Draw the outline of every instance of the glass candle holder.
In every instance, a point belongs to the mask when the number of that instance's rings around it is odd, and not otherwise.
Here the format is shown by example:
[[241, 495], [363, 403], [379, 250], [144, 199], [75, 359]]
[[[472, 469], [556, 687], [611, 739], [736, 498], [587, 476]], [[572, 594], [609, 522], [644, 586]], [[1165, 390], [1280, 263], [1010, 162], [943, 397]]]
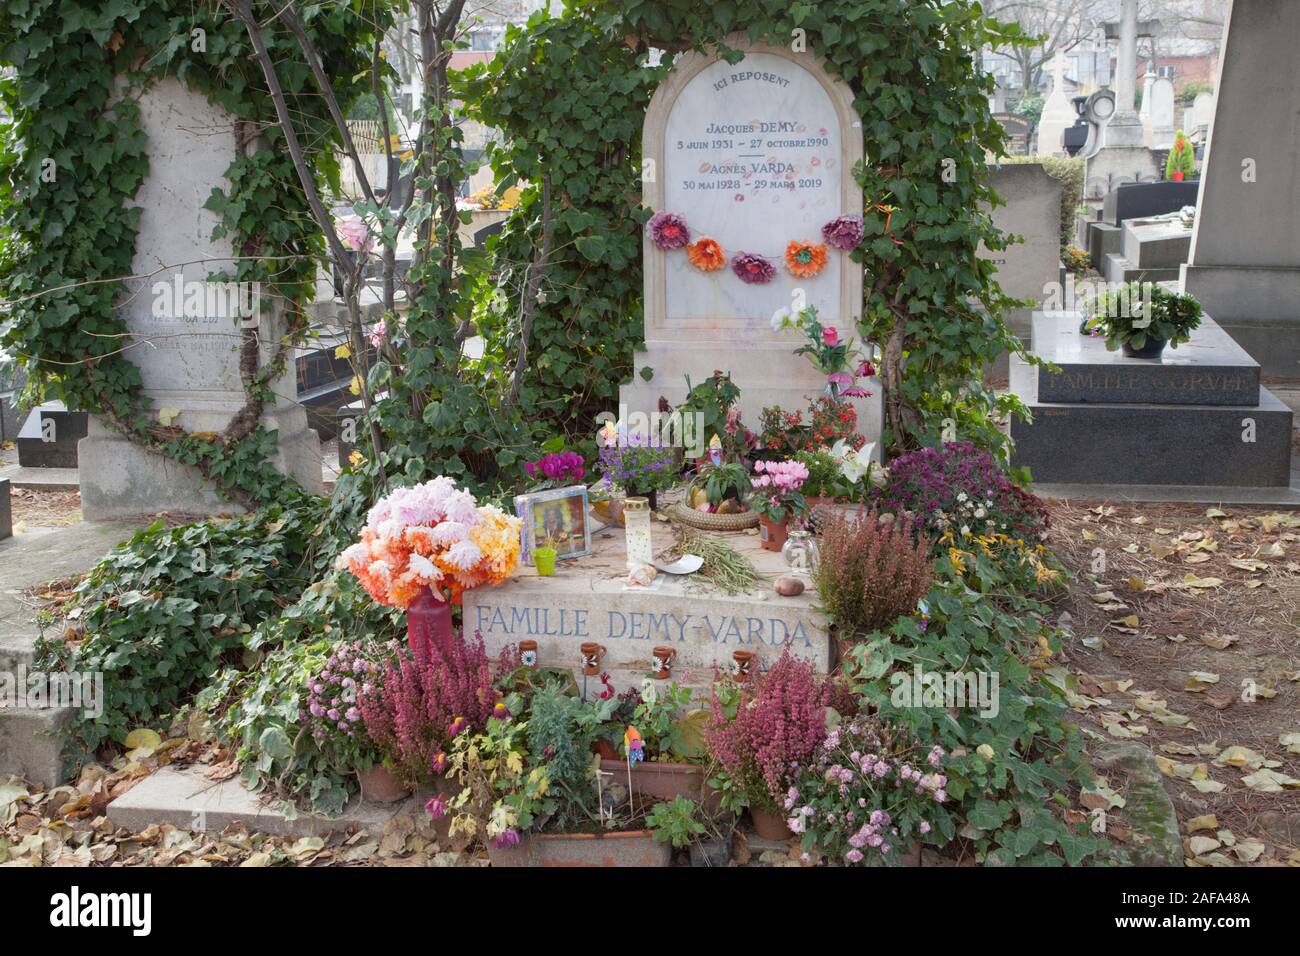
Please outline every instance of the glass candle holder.
[[625, 533], [627, 565], [630, 570], [644, 565], [653, 564], [653, 552], [651, 540], [651, 519], [648, 499], [644, 497], [628, 497], [624, 503]]
[[796, 530], [788, 532], [788, 538], [782, 548], [782, 554], [786, 563], [792, 571], [798, 574], [811, 574], [815, 568], [819, 557], [818, 547], [809, 532], [804, 530]]

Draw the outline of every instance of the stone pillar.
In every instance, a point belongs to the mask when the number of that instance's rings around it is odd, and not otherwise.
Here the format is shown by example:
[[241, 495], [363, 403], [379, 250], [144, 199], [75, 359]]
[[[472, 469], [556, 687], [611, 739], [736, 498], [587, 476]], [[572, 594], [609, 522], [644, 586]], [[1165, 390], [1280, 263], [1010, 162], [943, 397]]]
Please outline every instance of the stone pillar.
[[1300, 4], [1292, 0], [1235, 0], [1225, 24], [1214, 112], [1201, 177], [1199, 205], [1189, 262], [1183, 266], [1182, 285], [1263, 367], [1265, 375], [1300, 377], [1300, 111], [1300, 73], [1278, 67], [1293, 60], [1296, 38], [1300, 36]]
[[1137, 36], [1137, 0], [1122, 0], [1121, 11], [1119, 43], [1117, 54], [1116, 101], [1117, 114], [1133, 113], [1135, 109], [1136, 46]]
[[[148, 140], [149, 173], [134, 199], [142, 212], [131, 273], [117, 307], [130, 332], [126, 355], [138, 368], [154, 415], [191, 432], [220, 432], [246, 403], [239, 368], [239, 349], [245, 324], [257, 323], [264, 362], [283, 333], [282, 308], [255, 289], [208, 279], [218, 272], [234, 273], [231, 238], [211, 239], [218, 216], [202, 207], [237, 154], [234, 117], [170, 77], [155, 84], [140, 97], [141, 122]], [[92, 414], [88, 436], [78, 445], [83, 514], [89, 521], [162, 511], [202, 515], [239, 510], [221, 496], [196, 470], [133, 444]], [[318, 437], [308, 427], [304, 409], [296, 404], [295, 369], [291, 355], [284, 374], [273, 386], [275, 397], [263, 412], [263, 426], [279, 433], [274, 465], [313, 491], [322, 490]]]

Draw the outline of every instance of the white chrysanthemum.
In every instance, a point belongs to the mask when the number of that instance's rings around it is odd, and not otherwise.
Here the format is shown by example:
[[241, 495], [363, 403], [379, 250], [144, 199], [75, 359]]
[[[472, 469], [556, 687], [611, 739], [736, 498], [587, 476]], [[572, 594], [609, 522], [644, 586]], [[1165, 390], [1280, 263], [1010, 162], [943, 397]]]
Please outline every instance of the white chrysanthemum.
[[448, 549], [447, 560], [454, 566], [461, 570], [468, 570], [478, 564], [483, 559], [483, 552], [473, 541], [464, 540], [454, 544]]
[[411, 553], [408, 563], [410, 570], [429, 583], [436, 582], [442, 578], [442, 573], [432, 561], [425, 557], [416, 553]]
[[467, 526], [459, 521], [448, 520], [441, 523], [431, 530], [431, 539], [436, 546], [446, 548], [467, 538], [469, 530]]

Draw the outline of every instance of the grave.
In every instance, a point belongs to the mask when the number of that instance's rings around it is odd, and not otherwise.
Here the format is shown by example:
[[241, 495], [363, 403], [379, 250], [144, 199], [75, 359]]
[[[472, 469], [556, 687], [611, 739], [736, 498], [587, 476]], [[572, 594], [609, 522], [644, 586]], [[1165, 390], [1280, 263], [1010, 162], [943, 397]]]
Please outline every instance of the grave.
[[1105, 262], [1104, 275], [1109, 282], [1120, 283], [1137, 280], [1157, 282], [1178, 280], [1181, 266], [1186, 260], [1190, 249], [1192, 232], [1176, 219], [1135, 219], [1125, 222], [1123, 230], [1122, 252], [1108, 256]]
[[1300, 111], [1300, 74], [1277, 66], [1291, 61], [1300, 31], [1300, 4], [1287, 0], [1236, 0], [1226, 21], [1214, 113], [1202, 174], [1202, 189], [1189, 260], [1182, 272], [1182, 288], [1195, 296], [1263, 366], [1266, 375], [1300, 377]]
[[1124, 224], [1131, 219], [1145, 219], [1176, 212], [1186, 206], [1196, 206], [1199, 180], [1180, 182], [1166, 181], [1121, 183], [1104, 195], [1099, 215], [1077, 222], [1079, 245], [1088, 251], [1091, 263], [1100, 271], [1104, 270], [1110, 256], [1124, 253]]
[[16, 443], [20, 467], [39, 468], [78, 468], [78, 442], [87, 435], [88, 422], [85, 412], [69, 412], [62, 402], [50, 401], [32, 409], [17, 437]]
[[1010, 387], [1033, 411], [1032, 424], [1013, 419], [1010, 433], [1016, 444], [1012, 464], [1030, 468], [1035, 482], [1092, 485], [1174, 485], [1206, 488], [1208, 499], [1219, 500], [1223, 489], [1289, 489], [1293, 412], [1260, 384], [1260, 367], [1208, 314], [1187, 343], [1165, 351], [1159, 360], [1134, 359], [1106, 349], [1104, 340], [1080, 334], [1078, 313], [1042, 313], [1034, 317], [1034, 354], [1060, 368], [1055, 373], [1013, 360]]
[[[684, 686], [707, 687], [717, 670], [727, 671], [737, 650], [755, 653], [759, 669], [766, 669], [788, 647], [792, 654], [812, 661], [819, 672], [828, 672], [834, 658], [826, 619], [815, 607], [818, 598], [811, 586], [797, 597], [780, 597], [773, 592], [770, 581], [756, 591], [732, 596], [691, 583], [691, 577], [661, 574], [651, 589], [627, 589], [623, 529], [615, 528], [594, 535], [591, 556], [558, 561], [554, 577], [540, 578], [533, 567], [521, 565], [518, 574], [499, 586], [469, 590], [463, 596], [465, 633], [481, 632], [491, 655], [521, 640], [536, 640], [539, 666], [572, 668], [581, 680], [582, 643], [596, 643], [607, 649], [600, 665], [620, 691], [650, 675], [653, 647], [671, 646], [678, 654], [670, 676]], [[731, 533], [721, 537], [752, 561], [757, 571], [773, 576], [789, 571], [779, 553], [761, 550], [757, 534]], [[655, 521], [652, 533], [655, 552], [671, 544], [670, 525]], [[600, 681], [589, 678], [590, 691], [600, 690]]]
[[[997, 280], [1005, 293], [1016, 298], [1032, 300], [1040, 307], [1050, 283], [1059, 282], [1061, 213], [1061, 183], [1047, 173], [1040, 163], [1002, 165], [990, 170], [989, 182], [993, 190], [1007, 202], [991, 212], [994, 222], [1002, 232], [1022, 236], [1025, 241], [995, 253], [981, 246], [980, 257], [994, 262], [997, 267]], [[1034, 307], [1012, 309], [1007, 318], [1008, 325], [1016, 335], [1027, 341], [1030, 331], [1030, 320]]]
[[1065, 91], [1065, 55], [1059, 49], [1054, 58], [1052, 69], [1053, 83], [1045, 102], [1038, 126], [1036, 155], [1052, 157], [1064, 155], [1063, 139], [1065, 130], [1074, 124], [1078, 115]]
[[[218, 215], [203, 207], [238, 153], [234, 117], [176, 79], [166, 78], [141, 93], [138, 103], [149, 156], [149, 174], [134, 197], [141, 213], [131, 273], [138, 278], [125, 281], [118, 309], [131, 335], [125, 354], [140, 370], [144, 394], [155, 411], [168, 410], [170, 422], [191, 432], [222, 431], [246, 402], [239, 366], [239, 348], [245, 324], [255, 321], [265, 362], [285, 328], [280, 304], [267, 295], [212, 280], [216, 274], [233, 271], [231, 238], [211, 239]], [[234, 508], [195, 470], [131, 442], [93, 415], [79, 450], [83, 512], [89, 521], [159, 511], [197, 514], [228, 512]], [[296, 399], [293, 361], [272, 387], [274, 394], [262, 417], [262, 426], [279, 433], [273, 464], [314, 492], [321, 490], [319, 443]], [[233, 309], [231, 291], [242, 306], [258, 306], [250, 318], [248, 308]]]
[[[725, 42], [745, 55], [736, 65], [698, 51], [682, 55], [651, 101], [643, 127], [643, 203], [654, 212], [673, 212], [685, 218], [693, 240], [711, 236], [729, 258], [741, 252], [764, 256], [777, 272], [766, 284], [746, 284], [727, 265], [708, 273], [693, 267], [683, 249], [661, 251], [647, 235], [644, 241], [644, 350], [634, 353], [632, 381], [620, 388], [620, 402], [629, 413], [653, 414], [662, 395], [675, 405], [687, 395], [686, 376], [696, 385], [717, 370], [729, 372], [742, 391], [740, 403], [745, 421], [755, 428], [763, 407], [775, 404], [789, 410], [802, 409], [826, 388], [826, 378], [793, 349], [804, 343], [798, 332], [773, 330], [770, 319], [781, 308], [817, 307], [822, 323], [853, 336], [862, 307], [862, 269], [844, 253], [828, 246], [826, 267], [812, 278], [795, 278], [783, 264], [787, 245], [796, 239], [821, 244], [823, 225], [841, 215], [862, 213], [863, 197], [852, 170], [863, 158], [863, 134], [848, 85], [829, 75], [813, 55], [752, 43], [737, 33]], [[865, 382], [874, 395], [854, 400], [860, 431], [874, 441], [883, 427], [880, 388]]]

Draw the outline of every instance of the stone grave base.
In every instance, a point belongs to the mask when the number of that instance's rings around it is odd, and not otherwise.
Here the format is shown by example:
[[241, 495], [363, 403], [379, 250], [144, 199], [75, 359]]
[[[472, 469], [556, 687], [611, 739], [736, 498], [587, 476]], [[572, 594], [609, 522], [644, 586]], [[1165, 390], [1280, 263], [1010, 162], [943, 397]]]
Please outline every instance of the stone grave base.
[[1264, 375], [1289, 378], [1300, 376], [1300, 269], [1201, 265], [1186, 264], [1181, 269], [1181, 289], [1197, 297], [1207, 313], [1211, 313], [1262, 367]]
[[[240, 511], [237, 505], [220, 497], [214, 487], [195, 470], [138, 446], [92, 416], [87, 437], [79, 443], [80, 484], [83, 517], [95, 521], [160, 512], [201, 515]], [[280, 471], [296, 479], [308, 491], [319, 493], [323, 490], [319, 438], [308, 426], [304, 409], [286, 405], [263, 415], [264, 427], [279, 431], [278, 451], [271, 463]], [[234, 412], [229, 408], [192, 411], [187, 407], [178, 422], [191, 431], [220, 431]]]
[[[740, 404], [745, 425], [758, 433], [762, 408], [775, 404], [788, 411], [806, 411], [809, 401], [823, 393], [827, 381], [806, 360], [791, 363], [792, 350], [798, 343], [797, 333], [791, 331], [789, 343], [715, 342], [648, 343], [647, 352], [636, 352], [633, 359], [634, 376], [631, 382], [620, 387], [619, 400], [629, 417], [638, 413], [649, 417], [658, 411], [661, 396], [675, 407], [687, 398], [687, 375], [692, 386], [699, 385], [717, 370], [727, 372], [741, 389]], [[850, 400], [858, 415], [858, 431], [870, 441], [878, 441], [883, 427], [882, 391], [878, 379], [859, 379], [857, 384], [873, 394]], [[648, 366], [654, 374], [648, 381], [639, 373]]]
[[1012, 366], [1010, 388], [1031, 408], [1032, 422], [1011, 421], [1011, 436], [1016, 443], [1013, 465], [1029, 467], [1035, 481], [1052, 484], [1203, 487], [1208, 500], [1224, 500], [1224, 489], [1290, 489], [1293, 411], [1267, 390], [1259, 387], [1259, 366], [1207, 315], [1189, 342], [1155, 360], [1134, 359], [1106, 350], [1102, 340], [1078, 334], [1078, 313], [1053, 313], [1035, 317], [1034, 353], [1060, 368], [1055, 373], [1017, 361]]
[[[464, 595], [465, 634], [482, 633], [491, 656], [523, 639], [538, 642], [538, 666], [569, 668], [583, 684], [581, 644], [596, 643], [606, 648], [601, 665], [619, 693], [652, 675], [653, 648], [670, 646], [677, 654], [669, 679], [697, 688], [707, 688], [718, 672], [728, 673], [735, 650], [755, 653], [757, 669], [769, 667], [787, 647], [795, 655], [810, 660], [819, 672], [826, 673], [835, 659], [825, 617], [814, 609], [818, 595], [805, 575], [806, 591], [797, 597], [781, 597], [772, 590], [776, 578], [790, 572], [779, 552], [762, 551], [757, 533], [713, 533], [747, 556], [766, 579], [754, 592], [736, 596], [724, 595], [689, 577], [661, 574], [651, 589], [627, 589], [623, 529], [615, 527], [593, 533], [591, 556], [557, 561], [555, 577], [543, 578], [531, 567], [522, 567], [517, 575], [500, 586], [471, 590]], [[655, 520], [653, 534], [656, 553], [672, 544], [671, 525]], [[603, 689], [598, 677], [586, 677], [589, 695]]]
[[1181, 265], [1186, 261], [1190, 251], [1192, 232], [1177, 222], [1144, 220], [1128, 220], [1123, 227], [1122, 251], [1108, 255], [1105, 261], [1106, 280], [1115, 283], [1138, 281], [1162, 282], [1179, 279]]

